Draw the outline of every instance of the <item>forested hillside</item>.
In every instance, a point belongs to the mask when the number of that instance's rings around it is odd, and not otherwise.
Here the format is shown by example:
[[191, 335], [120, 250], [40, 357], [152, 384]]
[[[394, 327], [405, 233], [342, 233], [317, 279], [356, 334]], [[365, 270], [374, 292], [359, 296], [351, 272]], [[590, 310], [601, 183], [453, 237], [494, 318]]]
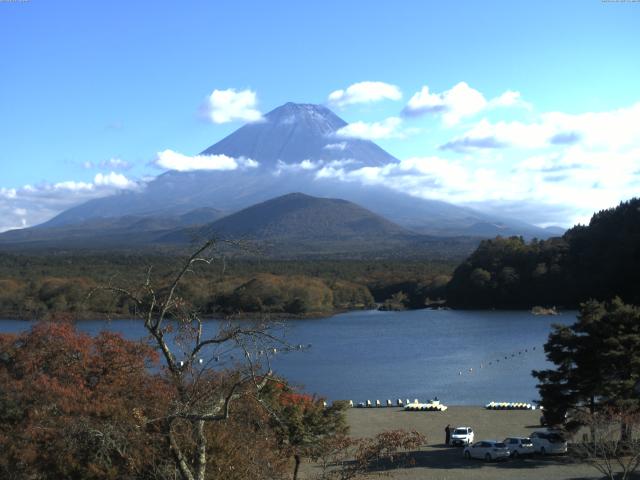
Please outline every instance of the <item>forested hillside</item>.
[[499, 238], [483, 241], [474, 253], [455, 270], [453, 277], [447, 287], [447, 300], [451, 306], [467, 308], [530, 308], [535, 305], [575, 307], [581, 302], [588, 299], [607, 300], [617, 296], [630, 303], [640, 304], [640, 199], [635, 198], [616, 207], [594, 214], [588, 226], [578, 225], [567, 231], [562, 237], [541, 241], [534, 240], [528, 243], [520, 237]]
[[[375, 302], [382, 303], [401, 291], [405, 300], [399, 308], [419, 308], [424, 306], [426, 297], [440, 297], [455, 265], [445, 262], [409, 260], [382, 260], [372, 261], [350, 260], [280, 261], [261, 259], [225, 259], [210, 268], [198, 268], [181, 289], [180, 294], [200, 315], [224, 315], [240, 313], [263, 313], [290, 314], [298, 316], [325, 315], [348, 309], [372, 308]], [[134, 307], [127, 302], [99, 292], [89, 295], [95, 288], [115, 284], [133, 288], [142, 285], [151, 266], [154, 278], [168, 282], [170, 272], [178, 266], [182, 257], [167, 255], [134, 255], [107, 253], [86, 255], [20, 255], [0, 254], [0, 316], [7, 318], [42, 319], [69, 312], [76, 318], [102, 317], [108, 315], [131, 316]]]

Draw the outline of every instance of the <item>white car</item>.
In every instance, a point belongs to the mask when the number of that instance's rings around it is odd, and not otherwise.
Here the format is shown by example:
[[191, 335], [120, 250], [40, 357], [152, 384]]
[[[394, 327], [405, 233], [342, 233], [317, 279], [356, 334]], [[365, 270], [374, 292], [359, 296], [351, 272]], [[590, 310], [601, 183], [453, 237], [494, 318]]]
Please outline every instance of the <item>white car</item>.
[[522, 437], [507, 437], [503, 442], [506, 446], [509, 451], [512, 458], [516, 458], [520, 456], [533, 455], [535, 451], [534, 446], [530, 438]]
[[473, 430], [469, 427], [463, 427], [465, 426], [455, 428], [452, 433], [450, 439], [450, 444], [454, 446], [460, 445], [461, 446], [465, 445], [469, 445], [473, 442], [474, 438], [474, 434]]
[[463, 454], [466, 459], [475, 458], [483, 459], [487, 461], [498, 460], [504, 460], [509, 458], [510, 452], [504, 443], [491, 440], [484, 440], [465, 447]]
[[560, 431], [552, 429], [544, 429], [542, 430], [538, 430], [533, 432], [530, 437], [534, 447], [534, 451], [542, 455], [549, 454], [562, 454], [567, 453], [567, 442]]

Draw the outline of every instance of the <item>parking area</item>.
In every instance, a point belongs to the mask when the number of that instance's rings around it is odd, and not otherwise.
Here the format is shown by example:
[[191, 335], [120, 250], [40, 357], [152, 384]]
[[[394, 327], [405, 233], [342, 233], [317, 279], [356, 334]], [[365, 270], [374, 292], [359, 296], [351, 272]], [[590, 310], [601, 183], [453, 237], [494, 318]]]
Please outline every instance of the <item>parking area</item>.
[[[353, 437], [369, 437], [386, 430], [402, 429], [419, 431], [427, 437], [427, 445], [415, 454], [415, 466], [393, 470], [387, 478], [408, 480], [417, 479], [449, 480], [454, 479], [481, 479], [485, 480], [514, 479], [556, 479], [560, 480], [597, 479], [601, 477], [596, 470], [588, 466], [574, 463], [566, 456], [550, 456], [508, 460], [501, 462], [485, 462], [481, 460], [463, 458], [461, 447], [450, 447], [445, 445], [445, 428], [447, 424], [454, 428], [458, 426], [470, 426], [475, 430], [475, 441], [486, 439], [501, 440], [510, 436], [528, 436], [535, 430], [541, 428], [539, 424], [540, 411], [499, 411], [487, 410], [481, 407], [451, 407], [445, 412], [410, 412], [397, 408], [353, 408], [348, 411], [347, 416]], [[305, 469], [310, 475], [313, 469]]]

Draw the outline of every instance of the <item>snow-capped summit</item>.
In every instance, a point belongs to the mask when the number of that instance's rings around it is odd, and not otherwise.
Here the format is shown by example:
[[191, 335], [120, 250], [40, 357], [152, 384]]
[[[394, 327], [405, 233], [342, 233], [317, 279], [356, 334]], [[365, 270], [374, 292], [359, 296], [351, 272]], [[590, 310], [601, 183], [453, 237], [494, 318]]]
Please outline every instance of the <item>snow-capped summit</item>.
[[224, 154], [231, 157], [243, 157], [258, 160], [262, 166], [274, 165], [279, 161], [287, 163], [298, 163], [304, 160], [318, 161], [322, 160], [326, 161], [347, 159], [352, 160], [361, 165], [382, 165], [398, 160], [370, 141], [357, 139], [342, 138], [336, 135], [337, 131], [348, 124], [324, 105], [308, 104], [300, 104], [289, 102], [269, 112], [259, 121], [245, 125], [201, 153], [205, 155]]

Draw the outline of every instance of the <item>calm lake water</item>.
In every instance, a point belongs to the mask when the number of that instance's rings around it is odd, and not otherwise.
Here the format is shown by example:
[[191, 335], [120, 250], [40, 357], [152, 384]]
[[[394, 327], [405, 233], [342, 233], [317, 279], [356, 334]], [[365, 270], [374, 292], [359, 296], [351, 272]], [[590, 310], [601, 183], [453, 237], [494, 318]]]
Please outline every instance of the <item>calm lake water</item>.
[[[273, 359], [273, 370], [311, 393], [315, 393], [328, 399], [350, 399], [356, 402], [404, 398], [426, 400], [437, 395], [444, 404], [475, 405], [496, 401], [530, 402], [539, 397], [530, 370], [546, 368], [543, 346], [554, 323], [570, 324], [575, 321], [576, 312], [567, 312], [555, 317], [536, 316], [520, 311], [486, 311], [419, 310], [402, 312], [357, 311], [320, 319], [287, 321], [279, 332], [292, 344], [312, 345], [306, 350], [276, 354]], [[78, 328], [93, 335], [103, 329], [120, 332], [129, 339], [143, 338], [145, 333], [141, 323], [131, 320], [79, 321]], [[0, 319], [0, 332], [17, 332], [29, 328], [29, 322]], [[214, 329], [221, 323], [211, 319], [208, 327]]]

